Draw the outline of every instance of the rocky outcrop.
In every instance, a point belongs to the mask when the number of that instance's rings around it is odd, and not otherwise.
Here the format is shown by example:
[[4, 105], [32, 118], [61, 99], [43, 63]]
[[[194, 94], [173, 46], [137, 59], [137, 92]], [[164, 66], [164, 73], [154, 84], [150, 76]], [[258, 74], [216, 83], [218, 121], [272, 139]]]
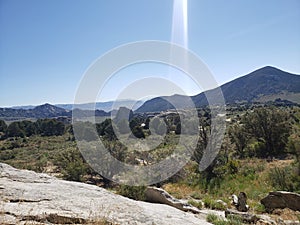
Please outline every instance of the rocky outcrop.
[[275, 209], [281, 209], [288, 208], [296, 211], [300, 211], [300, 195], [296, 193], [281, 191], [278, 191], [274, 192], [270, 192], [268, 196], [261, 200], [261, 202], [265, 207], [267, 211], [272, 211]]
[[166, 205], [135, 201], [112, 193], [102, 188], [96, 186], [75, 182], [64, 181], [44, 174], [40, 174], [30, 171], [16, 169], [8, 165], [0, 163], [0, 224], [23, 224], [32, 222], [35, 224], [83, 224], [104, 219], [117, 224], [199, 224], [208, 225], [203, 215], [195, 215], [191, 213], [187, 213]]
[[160, 188], [154, 187], [147, 187], [146, 191], [145, 192], [146, 201], [154, 203], [166, 204], [181, 210], [184, 211], [189, 211], [195, 213], [200, 213], [200, 210], [197, 208], [189, 204], [188, 203], [175, 198], [169, 194], [169, 193], [164, 190]]

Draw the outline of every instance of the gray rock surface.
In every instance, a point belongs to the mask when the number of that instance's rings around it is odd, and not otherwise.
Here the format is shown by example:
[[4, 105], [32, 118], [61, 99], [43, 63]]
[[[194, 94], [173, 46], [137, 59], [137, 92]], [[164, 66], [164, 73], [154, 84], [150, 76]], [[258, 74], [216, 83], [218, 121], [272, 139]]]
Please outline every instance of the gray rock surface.
[[31, 221], [35, 224], [82, 224], [97, 220], [105, 219], [118, 224], [201, 224], [206, 225], [211, 224], [205, 221], [205, 216], [200, 214], [195, 215], [191, 213], [184, 212], [167, 205], [149, 203], [132, 200], [112, 193], [102, 188], [82, 183], [65, 181], [43, 174], [39, 174], [32, 171], [23, 170], [19, 170], [5, 164], [0, 163], [0, 224], [25, 224]]
[[296, 211], [300, 211], [300, 194], [289, 192], [281, 191], [277, 191], [275, 192], [270, 192], [268, 196], [261, 200], [261, 202], [265, 207], [268, 211], [271, 211], [278, 208], [281, 209], [285, 208], [289, 208]]
[[189, 211], [195, 213], [200, 213], [200, 210], [197, 208], [191, 205], [186, 202], [179, 200], [175, 198], [163, 189], [155, 187], [147, 187], [146, 191], [145, 192], [146, 201], [154, 203], [166, 204], [181, 210], [184, 211]]

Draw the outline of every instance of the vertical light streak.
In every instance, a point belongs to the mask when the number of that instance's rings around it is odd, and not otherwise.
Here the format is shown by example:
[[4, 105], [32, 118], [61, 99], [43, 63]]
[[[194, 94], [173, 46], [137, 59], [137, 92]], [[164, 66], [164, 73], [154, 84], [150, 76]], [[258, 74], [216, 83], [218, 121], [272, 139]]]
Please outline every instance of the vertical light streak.
[[174, 0], [173, 7], [172, 31], [172, 33], [171, 42], [179, 45], [183, 47], [188, 48], [188, 0]]

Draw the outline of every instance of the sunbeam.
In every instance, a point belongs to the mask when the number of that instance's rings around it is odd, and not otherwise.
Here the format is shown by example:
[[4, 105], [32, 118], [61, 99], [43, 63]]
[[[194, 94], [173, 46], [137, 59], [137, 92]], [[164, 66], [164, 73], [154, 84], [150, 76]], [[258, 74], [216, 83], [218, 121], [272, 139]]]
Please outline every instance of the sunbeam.
[[186, 48], [188, 48], [188, 0], [174, 0], [173, 11], [172, 30], [172, 35], [171, 42], [180, 45]]

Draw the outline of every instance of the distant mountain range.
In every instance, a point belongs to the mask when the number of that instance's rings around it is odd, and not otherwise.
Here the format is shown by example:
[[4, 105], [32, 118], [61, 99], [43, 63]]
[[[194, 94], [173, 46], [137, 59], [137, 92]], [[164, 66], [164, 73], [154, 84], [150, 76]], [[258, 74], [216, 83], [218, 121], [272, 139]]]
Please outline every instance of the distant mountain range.
[[43, 118], [66, 117], [72, 117], [72, 112], [73, 108], [78, 111], [79, 109], [81, 117], [90, 117], [94, 115], [99, 116], [97, 117], [109, 116], [113, 113], [114, 115], [120, 107], [124, 107], [136, 109], [142, 105], [144, 101], [126, 100], [119, 100], [115, 102], [111, 101], [107, 102], [96, 102], [95, 107], [96, 111], [94, 112], [89, 109], [93, 109], [94, 103], [79, 104], [72, 105], [74, 104], [60, 104], [52, 105], [47, 103], [39, 106], [34, 106], [30, 105], [26, 106], [17, 106], [9, 108], [0, 108], [0, 118], [8, 120], [23, 119], [33, 118], [38, 119]]
[[[273, 67], [268, 66], [257, 70], [247, 75], [238, 78], [225, 84], [220, 87], [223, 93], [226, 104], [263, 102], [274, 101], [280, 99], [287, 102], [292, 102], [300, 104], [300, 75], [297, 75], [286, 72]], [[133, 108], [137, 113], [166, 111], [175, 107], [167, 101], [175, 103], [175, 105], [181, 109], [187, 108], [187, 105], [189, 97], [181, 95], [174, 95], [172, 96], [154, 98], [143, 103], [142, 101], [135, 102], [134, 100], [122, 100], [115, 102], [100, 102], [96, 103], [96, 112], [94, 112], [89, 110], [92, 103], [77, 105], [73, 108], [80, 108], [80, 112], [84, 117], [93, 115], [100, 116], [109, 116], [121, 107]], [[38, 106], [24, 106], [9, 108], [0, 108], [0, 118], [14, 119], [15, 118], [21, 119], [28, 118], [42, 118], [65, 117], [71, 117], [73, 105], [71, 104], [63, 104], [55, 105], [46, 104]], [[202, 107], [208, 105], [208, 104], [205, 94], [209, 94], [212, 98], [217, 97], [217, 93], [216, 89], [212, 89], [194, 96], [190, 96], [197, 107]]]
[[[4, 108], [0, 108], [0, 118], [9, 120], [20, 119], [24, 119], [33, 118], [37, 119], [44, 118], [67, 117], [72, 117], [72, 111], [68, 110], [49, 104], [42, 104], [44, 105], [37, 106], [33, 108], [25, 109]], [[80, 114], [84, 117], [96, 115], [97, 116], [110, 116], [110, 113], [102, 110], [96, 110], [95, 112], [86, 110], [80, 110]], [[74, 110], [78, 110], [80, 109], [76, 109]]]
[[[80, 104], [55, 104], [54, 106], [62, 108], [66, 110], [71, 110], [74, 108], [79, 108], [83, 110], [87, 110], [93, 108], [95, 103], [95, 109], [102, 110], [106, 112], [110, 112], [110, 111], [119, 109], [121, 107], [131, 108], [134, 110], [138, 109], [144, 102], [145, 101], [141, 101], [129, 100], [126, 99], [124, 100], [111, 101], [103, 102], [90, 103]], [[30, 105], [26, 105], [28, 106], [14, 106], [10, 108], [15, 109], [26, 109], [26, 110], [35, 108], [37, 106]]]
[[144, 102], [145, 101], [126, 100], [116, 100], [118, 101], [99, 102], [93, 103], [79, 104], [75, 105], [71, 104], [58, 104], [55, 106], [63, 108], [67, 110], [72, 110], [72, 108], [79, 108], [83, 110], [87, 110], [94, 106], [95, 103], [95, 109], [102, 110], [108, 112], [119, 109], [121, 107], [131, 108], [134, 110], [138, 109]]
[[[262, 102], [273, 101], [277, 99], [286, 100], [300, 104], [300, 76], [283, 71], [271, 66], [267, 66], [257, 70], [247, 75], [238, 78], [225, 84], [220, 87], [223, 93], [226, 104]], [[189, 97], [180, 95], [172, 95], [174, 96], [162, 97], [158, 97], [147, 101], [135, 112], [157, 112], [175, 108], [168, 101], [176, 103], [177, 107], [183, 108], [187, 107], [186, 103]], [[207, 94], [213, 98], [217, 96], [218, 91], [215, 88], [191, 97], [196, 107], [202, 107], [208, 105], [208, 103], [205, 94]]]

